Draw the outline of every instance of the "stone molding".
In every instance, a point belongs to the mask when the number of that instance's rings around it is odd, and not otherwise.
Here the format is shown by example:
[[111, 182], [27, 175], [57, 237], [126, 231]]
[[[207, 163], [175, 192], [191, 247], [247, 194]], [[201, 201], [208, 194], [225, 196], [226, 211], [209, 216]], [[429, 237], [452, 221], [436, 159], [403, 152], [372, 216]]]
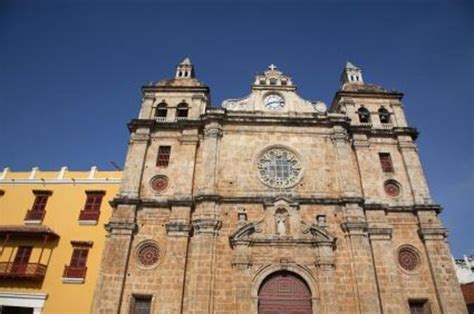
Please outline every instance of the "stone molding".
[[367, 230], [370, 240], [391, 240], [392, 238], [393, 227], [377, 227], [373, 226], [375, 227], [368, 227]]
[[336, 242], [336, 238], [323, 228], [316, 225], [310, 225], [302, 224], [302, 234], [311, 234], [312, 237], [305, 238], [288, 235], [289, 236], [267, 235], [260, 235], [256, 237], [251, 236], [262, 232], [259, 225], [263, 222], [263, 219], [258, 221], [248, 223], [240, 227], [229, 236], [229, 240], [233, 248], [240, 246], [247, 246], [251, 247], [258, 246], [287, 246], [302, 245], [314, 247], [325, 246], [335, 247]]
[[359, 222], [346, 222], [342, 224], [341, 225], [342, 228], [344, 232], [351, 236], [367, 236], [368, 226], [367, 222], [361, 222], [363, 221]]
[[166, 225], [166, 231], [168, 236], [181, 237], [188, 237], [190, 234], [192, 227], [190, 224], [183, 222], [179, 222], [175, 221], [177, 222], [171, 222], [167, 224]]
[[448, 237], [448, 232], [446, 228], [442, 227], [421, 227], [418, 231], [420, 237], [423, 241], [432, 240], [444, 240]]
[[104, 225], [104, 227], [108, 234], [118, 234], [116, 233], [124, 234], [128, 234], [130, 235], [134, 233], [138, 230], [138, 225], [134, 222], [116, 222], [112, 221]]

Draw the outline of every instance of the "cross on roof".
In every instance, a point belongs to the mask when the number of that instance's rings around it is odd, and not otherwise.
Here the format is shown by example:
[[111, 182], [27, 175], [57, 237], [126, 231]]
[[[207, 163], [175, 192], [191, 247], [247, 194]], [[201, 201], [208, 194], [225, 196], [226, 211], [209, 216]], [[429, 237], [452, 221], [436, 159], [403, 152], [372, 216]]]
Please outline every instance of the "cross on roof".
[[273, 71], [277, 69], [277, 67], [273, 64], [271, 64], [268, 68]]

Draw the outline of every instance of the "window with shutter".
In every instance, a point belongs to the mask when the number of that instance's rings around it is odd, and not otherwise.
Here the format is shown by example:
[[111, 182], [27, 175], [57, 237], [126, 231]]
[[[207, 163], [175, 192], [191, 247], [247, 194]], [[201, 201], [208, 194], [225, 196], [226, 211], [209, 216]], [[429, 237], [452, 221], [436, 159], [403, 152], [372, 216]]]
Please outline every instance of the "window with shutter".
[[379, 157], [381, 165], [382, 171], [386, 173], [393, 173], [394, 171], [394, 170], [390, 154], [388, 153], [379, 153]]
[[151, 305], [152, 297], [150, 296], [133, 296], [133, 303], [132, 314], [147, 314], [151, 313]]
[[163, 167], [167, 167], [169, 163], [170, 157], [171, 146], [159, 146], [157, 160], [156, 165], [159, 166]]

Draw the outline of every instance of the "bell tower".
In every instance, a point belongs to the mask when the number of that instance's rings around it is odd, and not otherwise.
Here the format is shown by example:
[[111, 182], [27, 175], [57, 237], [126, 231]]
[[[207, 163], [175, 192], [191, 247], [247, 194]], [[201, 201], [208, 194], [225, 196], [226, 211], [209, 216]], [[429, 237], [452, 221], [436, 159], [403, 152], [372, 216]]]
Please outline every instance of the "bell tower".
[[177, 66], [175, 78], [178, 79], [195, 78], [194, 66], [193, 66], [191, 61], [189, 57], [187, 57]]
[[356, 84], [364, 84], [362, 76], [362, 70], [350, 62], [347, 62], [345, 67], [341, 76], [341, 84], [349, 83]]

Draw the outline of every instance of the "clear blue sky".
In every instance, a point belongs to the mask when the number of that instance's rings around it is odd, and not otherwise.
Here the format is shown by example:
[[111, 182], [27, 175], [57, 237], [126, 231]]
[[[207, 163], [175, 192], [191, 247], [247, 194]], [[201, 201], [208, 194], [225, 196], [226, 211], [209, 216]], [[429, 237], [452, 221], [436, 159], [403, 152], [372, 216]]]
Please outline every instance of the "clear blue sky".
[[173, 76], [175, 64], [188, 54], [196, 65], [198, 77], [211, 87], [213, 105], [218, 106], [223, 99], [248, 95], [254, 75], [273, 62], [282, 70], [292, 75], [302, 97], [330, 102], [338, 87], [338, 79], [344, 63], [349, 60], [363, 68], [365, 80], [405, 92], [404, 104], [410, 124], [422, 131], [418, 143], [422, 160], [434, 199], [446, 208], [441, 217], [450, 231], [450, 241], [454, 254], [474, 253], [473, 174], [473, 133], [474, 5], [468, 1], [374, 1], [370, 2], [340, 1], [249, 1], [183, 2], [131, 1], [4, 1], [0, 1], [0, 168], [8, 166], [15, 170], [27, 170], [34, 166], [47, 170], [56, 170], [65, 165], [74, 170], [86, 169], [96, 164], [101, 169], [111, 169], [110, 160], [123, 166], [128, 136], [126, 122], [137, 115], [140, 103], [140, 86], [150, 81]]

